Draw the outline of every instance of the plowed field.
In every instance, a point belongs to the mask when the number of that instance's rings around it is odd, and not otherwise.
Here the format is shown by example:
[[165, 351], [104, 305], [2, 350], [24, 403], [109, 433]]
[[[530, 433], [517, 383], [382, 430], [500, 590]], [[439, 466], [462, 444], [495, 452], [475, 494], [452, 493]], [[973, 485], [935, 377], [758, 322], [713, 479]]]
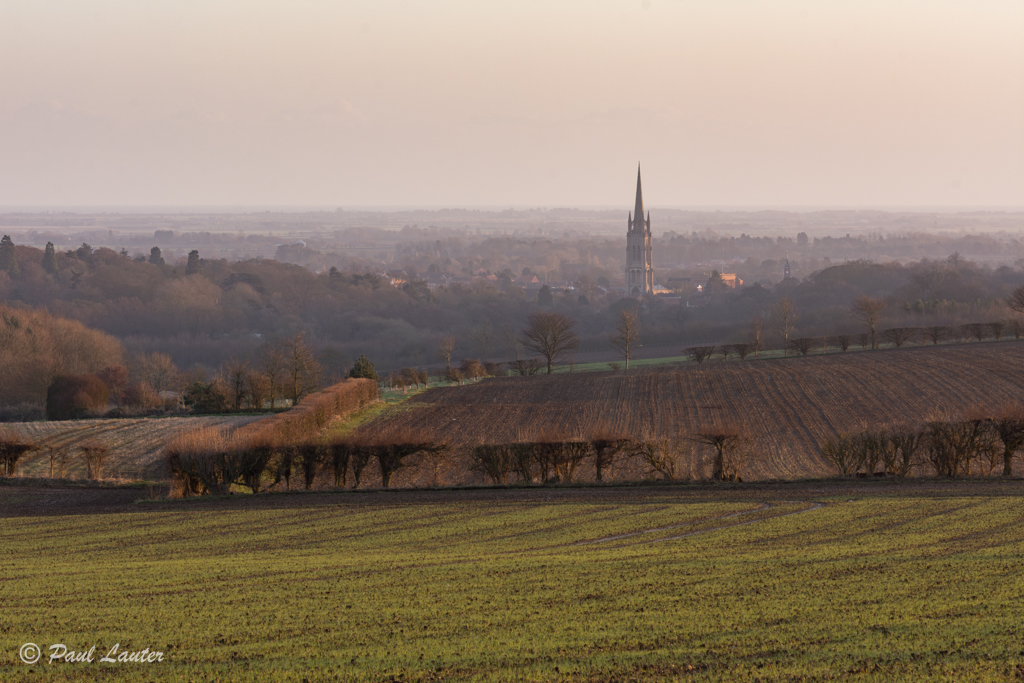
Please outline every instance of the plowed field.
[[492, 378], [473, 385], [431, 389], [365, 427], [382, 433], [410, 433], [459, 446], [483, 442], [527, 441], [550, 432], [588, 436], [603, 426], [634, 435], [646, 429], [659, 436], [678, 437], [714, 421], [743, 425], [754, 438], [754, 459], [747, 467], [747, 478], [785, 478], [827, 475], [833, 472], [817, 453], [820, 443], [835, 432], [896, 422], [917, 422], [935, 411], [993, 407], [1007, 401], [1024, 401], [1024, 342], [915, 348], [782, 359], [719, 363], [619, 372], [564, 374], [551, 376]]
[[130, 479], [166, 479], [161, 456], [162, 448], [176, 435], [189, 430], [204, 428], [222, 428], [230, 430], [266, 416], [243, 416], [179, 417], [13, 423], [5, 426], [13, 429], [37, 445], [39, 449], [26, 455], [19, 464], [17, 472], [23, 476], [44, 477], [49, 476], [49, 462], [46, 450], [48, 446], [63, 446], [69, 448], [66, 473], [67, 478], [83, 478], [86, 470], [76, 447], [89, 440], [107, 444], [110, 448], [110, 455], [104, 467], [103, 476]]

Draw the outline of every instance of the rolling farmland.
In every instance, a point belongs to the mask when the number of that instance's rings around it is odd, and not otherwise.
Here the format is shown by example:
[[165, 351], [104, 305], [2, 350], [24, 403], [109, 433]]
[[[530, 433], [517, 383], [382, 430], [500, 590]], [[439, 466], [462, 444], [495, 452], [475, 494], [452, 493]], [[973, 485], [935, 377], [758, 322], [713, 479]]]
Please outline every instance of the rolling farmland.
[[382, 434], [410, 434], [455, 445], [533, 440], [542, 435], [587, 436], [604, 427], [634, 435], [646, 430], [656, 436], [677, 437], [714, 422], [742, 425], [753, 435], [755, 457], [746, 470], [746, 478], [785, 478], [830, 475], [833, 470], [818, 456], [818, 444], [836, 432], [898, 422], [917, 422], [938, 410], [988, 409], [1006, 401], [1024, 401], [1024, 342], [1004, 342], [991, 344], [944, 346], [793, 358], [644, 369], [622, 373], [609, 372], [551, 376], [494, 378], [469, 386], [433, 389], [409, 400], [401, 409], [385, 415], [363, 429]]
[[[834, 482], [591, 488], [547, 488], [446, 491], [318, 492], [138, 503], [119, 489], [0, 487], [4, 571], [0, 679], [7, 681], [496, 681], [1015, 681], [1024, 666], [1020, 635], [1021, 555], [1024, 551], [1021, 481], [847, 480]], [[97, 647], [93, 663], [20, 663], [19, 648], [27, 642], [82, 651]], [[97, 660], [117, 642], [125, 651], [160, 650], [163, 662], [106, 664]], [[94, 497], [93, 514], [79, 505], [72, 514], [48, 505], [52, 496]]]
[[19, 464], [19, 472], [22, 476], [49, 477], [49, 462], [46, 449], [51, 446], [69, 448], [69, 455], [66, 475], [71, 478], [85, 477], [84, 467], [74, 449], [88, 441], [97, 441], [110, 446], [110, 455], [104, 469], [104, 477], [135, 479], [162, 479], [166, 477], [160, 452], [170, 439], [184, 431], [202, 428], [223, 428], [229, 431], [267, 416], [241, 416], [182, 417], [92, 420], [18, 423], [6, 425], [37, 445], [41, 450], [30, 452]]

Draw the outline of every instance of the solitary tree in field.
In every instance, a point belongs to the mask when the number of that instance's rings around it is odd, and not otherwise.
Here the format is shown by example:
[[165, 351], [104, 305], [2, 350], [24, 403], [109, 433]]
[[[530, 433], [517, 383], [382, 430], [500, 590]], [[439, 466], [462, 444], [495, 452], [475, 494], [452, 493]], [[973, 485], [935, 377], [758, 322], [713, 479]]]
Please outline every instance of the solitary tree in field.
[[522, 331], [521, 342], [525, 349], [542, 356], [546, 359], [547, 373], [551, 374], [553, 370], [553, 364], [568, 352], [576, 350], [579, 346], [580, 340], [575, 331], [575, 321], [569, 316], [559, 313], [537, 312], [529, 317], [527, 327]]
[[868, 332], [870, 336], [870, 342], [872, 350], [877, 348], [876, 334], [876, 329], [880, 316], [882, 310], [886, 305], [883, 300], [870, 297], [866, 295], [862, 295], [855, 300], [852, 305], [852, 314], [868, 328]]
[[773, 331], [783, 339], [784, 349], [788, 349], [789, 345], [789, 337], [798, 319], [794, 303], [790, 298], [783, 296], [772, 307], [770, 313], [770, 325]]
[[628, 371], [630, 359], [634, 356], [640, 340], [639, 333], [640, 322], [638, 312], [634, 309], [625, 309], [621, 311], [619, 320], [616, 326], [616, 333], [610, 337], [610, 344], [625, 359], [625, 367]]
[[456, 347], [456, 338], [450, 335], [442, 338], [438, 345], [438, 356], [445, 361], [447, 371], [451, 372], [451, 359]]

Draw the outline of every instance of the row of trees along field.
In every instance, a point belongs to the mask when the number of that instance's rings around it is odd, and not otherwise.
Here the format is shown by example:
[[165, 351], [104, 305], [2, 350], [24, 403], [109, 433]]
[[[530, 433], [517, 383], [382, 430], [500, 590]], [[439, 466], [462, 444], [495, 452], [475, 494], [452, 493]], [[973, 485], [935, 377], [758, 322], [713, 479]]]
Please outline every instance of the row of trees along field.
[[821, 454], [841, 476], [907, 476], [916, 471], [930, 471], [937, 476], [950, 477], [991, 474], [997, 471], [1003, 476], [1012, 476], [1014, 456], [1024, 447], [1024, 406], [1015, 404], [988, 411], [979, 407], [959, 416], [937, 412], [918, 424], [883, 425], [852, 433], [840, 433], [821, 444]]
[[[232, 431], [208, 428], [188, 431], [174, 438], [166, 449], [172, 473], [183, 458], [197, 467], [212, 467], [216, 461], [225, 459], [224, 444], [232, 444], [234, 458], [255, 457], [261, 454], [279, 454], [286, 444], [302, 442], [323, 431], [332, 420], [346, 416], [377, 400], [377, 383], [372, 380], [351, 378], [309, 395], [298, 405], [289, 410], [248, 424]], [[71, 447], [61, 443], [35, 443], [9, 428], [0, 428], [0, 476], [15, 476], [20, 459], [33, 451], [43, 451], [48, 460], [50, 477], [64, 478], [73, 458], [80, 457], [87, 479], [98, 479], [103, 476], [105, 463], [112, 454], [111, 444], [102, 437], [90, 438]], [[201, 452], [209, 456], [202, 462], [187, 459]]]
[[397, 472], [409, 470], [428, 472], [431, 486], [444, 485], [442, 473], [448, 465], [468, 468], [486, 477], [493, 484], [507, 484], [514, 475], [521, 484], [572, 483], [582, 463], [591, 458], [600, 482], [627, 461], [640, 460], [646, 468], [647, 476], [673, 480], [685, 478], [684, 462], [692, 459], [695, 448], [705, 447], [711, 463], [711, 478], [720, 481], [741, 481], [741, 471], [750, 453], [748, 437], [728, 429], [712, 429], [678, 440], [627, 437], [607, 433], [592, 439], [556, 437], [542, 441], [457, 447], [415, 439], [380, 439], [371, 435], [326, 441], [308, 439], [293, 443], [258, 439], [254, 441], [239, 435], [231, 439], [209, 429], [181, 436], [167, 446], [167, 461], [178, 496], [227, 493], [234, 486], [244, 487], [255, 493], [280, 485], [290, 490], [292, 478], [299, 479], [306, 490], [318, 483], [339, 488], [366, 486], [366, 470], [373, 465], [376, 481], [388, 488]]
[[[317, 273], [296, 264], [264, 259], [230, 262], [193, 253], [180, 264], [167, 263], [155, 252], [135, 258], [127, 253], [85, 245], [67, 252], [14, 245], [8, 237], [0, 277], [0, 300], [13, 307], [44, 308], [53, 315], [78, 321], [120, 339], [129, 355], [164, 353], [181, 369], [203, 368], [211, 376], [232, 359], [253, 358], [267, 340], [289, 339], [303, 333], [329, 376], [342, 377], [358, 356], [367, 355], [384, 371], [435, 364], [438, 342], [447, 336], [457, 339], [457, 356], [485, 360], [517, 360], [505, 340], [517, 338], [531, 314], [540, 310], [565, 314], [575, 319], [580, 352], [607, 350], [609, 333], [632, 300], [620, 300], [606, 285], [620, 270], [603, 265], [605, 277], [586, 262], [591, 257], [577, 250], [577, 257], [585, 261], [557, 272], [576, 288], [544, 299], [513, 282], [480, 280], [473, 284], [427, 285], [410, 263], [406, 281], [395, 287], [377, 274], [384, 265], [352, 261]], [[879, 264], [861, 260], [837, 264], [822, 260], [808, 276], [777, 281], [763, 278], [737, 288], [709, 286], [704, 294], [689, 296], [689, 307], [655, 298], [639, 309], [639, 328], [646, 348], [746, 341], [751, 319], [768, 319], [771, 307], [785, 298], [800, 312], [790, 336], [802, 338], [855, 333], [860, 324], [849, 315], [849, 302], [862, 295], [886, 301], [878, 325], [887, 328], [948, 326], [1008, 318], [1004, 301], [1024, 280], [1020, 267], [978, 265], [955, 254], [945, 260]], [[416, 259], [433, 259], [438, 273], [448, 268], [445, 249], [415, 249]], [[474, 261], [474, 273], [486, 264]], [[492, 275], [499, 264], [488, 262]]]

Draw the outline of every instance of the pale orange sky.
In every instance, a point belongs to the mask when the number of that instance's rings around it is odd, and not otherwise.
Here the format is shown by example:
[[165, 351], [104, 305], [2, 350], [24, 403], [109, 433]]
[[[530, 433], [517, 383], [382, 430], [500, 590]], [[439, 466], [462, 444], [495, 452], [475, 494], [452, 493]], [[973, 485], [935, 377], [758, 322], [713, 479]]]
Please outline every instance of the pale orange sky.
[[0, 205], [615, 206], [630, 208], [637, 160], [642, 160], [646, 202], [654, 207], [845, 206], [1024, 206], [1024, 1], [574, 0], [465, 1], [185, 0], [158, 3], [121, 0], [0, 0]]

